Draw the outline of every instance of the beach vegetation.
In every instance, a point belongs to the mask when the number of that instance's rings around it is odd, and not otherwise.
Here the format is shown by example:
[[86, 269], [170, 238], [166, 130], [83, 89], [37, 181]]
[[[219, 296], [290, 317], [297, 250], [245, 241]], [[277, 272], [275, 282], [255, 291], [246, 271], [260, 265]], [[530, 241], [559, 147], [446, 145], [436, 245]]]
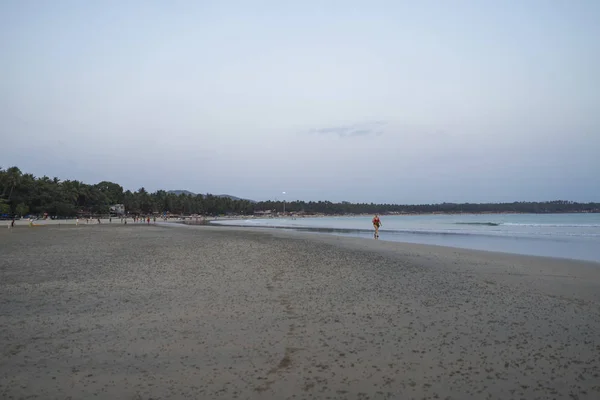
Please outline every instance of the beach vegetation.
[[[88, 184], [75, 180], [61, 180], [57, 177], [51, 178], [46, 176], [36, 177], [29, 173], [23, 173], [18, 167], [0, 168], [0, 215], [12, 214], [21, 216], [27, 214], [42, 215], [46, 213], [51, 216], [62, 217], [72, 217], [83, 214], [107, 214], [111, 206], [122, 203], [127, 214], [216, 215], [248, 215], [269, 213], [271, 215], [283, 212], [284, 201], [262, 201], [258, 202], [224, 195], [198, 194], [183, 190], [177, 191], [158, 190], [151, 193], [142, 187], [135, 191], [127, 190], [117, 183], [104, 181], [94, 184]], [[600, 203], [580, 203], [564, 200], [542, 202], [476, 203], [452, 203], [408, 205], [319, 201], [285, 201], [285, 213], [306, 214], [344, 215], [351, 214], [420, 214], [449, 213], [556, 213], [579, 212], [600, 212]]]

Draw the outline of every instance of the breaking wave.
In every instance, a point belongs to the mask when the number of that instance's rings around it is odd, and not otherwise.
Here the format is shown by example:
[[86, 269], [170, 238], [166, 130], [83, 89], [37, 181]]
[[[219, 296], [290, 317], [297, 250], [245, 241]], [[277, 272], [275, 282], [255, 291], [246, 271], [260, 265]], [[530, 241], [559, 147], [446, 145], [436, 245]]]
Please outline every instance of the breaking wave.
[[457, 222], [453, 224], [462, 225], [466, 225], [485, 226], [498, 226], [503, 225], [502, 223], [488, 222]]
[[502, 225], [507, 226], [511, 226], [534, 227], [572, 227], [593, 228], [595, 227], [600, 228], [600, 224], [557, 224], [535, 223], [504, 223]]

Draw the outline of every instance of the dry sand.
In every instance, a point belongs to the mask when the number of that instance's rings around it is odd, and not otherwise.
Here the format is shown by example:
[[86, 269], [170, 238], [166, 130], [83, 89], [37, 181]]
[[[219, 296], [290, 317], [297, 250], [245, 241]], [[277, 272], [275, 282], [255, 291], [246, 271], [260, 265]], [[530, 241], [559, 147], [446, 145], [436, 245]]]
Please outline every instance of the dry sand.
[[85, 398], [116, 399], [284, 399], [288, 398], [373, 399], [445, 398], [458, 399], [600, 399], [600, 264], [509, 255], [342, 237], [233, 228], [105, 224], [101, 225], [26, 227], [0, 230], [0, 398], [80, 399]]

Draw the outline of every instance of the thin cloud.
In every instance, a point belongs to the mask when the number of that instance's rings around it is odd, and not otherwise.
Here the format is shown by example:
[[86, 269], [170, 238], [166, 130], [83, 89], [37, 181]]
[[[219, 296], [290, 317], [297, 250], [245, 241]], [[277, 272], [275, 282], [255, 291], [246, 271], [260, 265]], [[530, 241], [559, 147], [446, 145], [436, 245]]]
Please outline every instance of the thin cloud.
[[370, 122], [358, 123], [350, 125], [345, 125], [312, 129], [309, 133], [320, 135], [336, 135], [340, 137], [353, 137], [374, 135], [375, 136], [379, 136], [383, 134], [382, 127], [388, 123], [385, 121], [374, 121]]
[[358, 130], [354, 130], [347, 133], [347, 136], [363, 136], [368, 135], [374, 133], [374, 131], [366, 129], [360, 129]]

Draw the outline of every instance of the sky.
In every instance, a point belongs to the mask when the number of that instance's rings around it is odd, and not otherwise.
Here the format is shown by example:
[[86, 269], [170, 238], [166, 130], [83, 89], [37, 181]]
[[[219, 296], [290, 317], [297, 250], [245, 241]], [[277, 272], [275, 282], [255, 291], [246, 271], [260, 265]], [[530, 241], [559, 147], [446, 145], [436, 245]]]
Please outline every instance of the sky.
[[229, 194], [255, 200], [275, 199], [399, 203], [538, 201], [549, 200], [600, 201], [600, 2], [595, 0], [311, 1], [293, 1], [3, 0], [0, 5], [0, 167], [18, 166], [25, 172], [93, 183], [108, 179], [131, 190], [184, 189], [198, 193]]

